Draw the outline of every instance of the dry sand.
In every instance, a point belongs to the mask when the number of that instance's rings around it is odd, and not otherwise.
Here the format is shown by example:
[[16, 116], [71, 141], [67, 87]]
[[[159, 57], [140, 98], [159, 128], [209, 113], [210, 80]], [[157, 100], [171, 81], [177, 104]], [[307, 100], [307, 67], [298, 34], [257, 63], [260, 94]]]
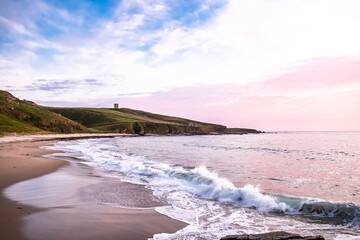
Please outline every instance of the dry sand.
[[[151, 192], [140, 185], [131, 185], [97, 175], [91, 168], [75, 163], [71, 163], [61, 160], [45, 158], [41, 156], [55, 151], [42, 149], [38, 147], [50, 144], [56, 139], [71, 138], [83, 138], [92, 137], [87, 134], [73, 134], [64, 136], [54, 135], [4, 137], [0, 139], [0, 230], [0, 240], [33, 239], [52, 239], [57, 240], [78, 239], [147, 239], [157, 233], [168, 232], [174, 232], [186, 226], [186, 224], [169, 218], [156, 212], [152, 209], [137, 209], [121, 208], [98, 204], [91, 200], [91, 191], [103, 190], [102, 198], [108, 196], [106, 191], [112, 194], [115, 186], [124, 191], [124, 196], [119, 198], [123, 206], [138, 206], [128, 196], [137, 196], [136, 201], [142, 198], [147, 199], [148, 205], [143, 207], [153, 207], [163, 204], [152, 197]], [[7, 187], [7, 197], [10, 188], [10, 194], [15, 201], [6, 198], [4, 191]], [[102, 137], [100, 134], [94, 137]]]

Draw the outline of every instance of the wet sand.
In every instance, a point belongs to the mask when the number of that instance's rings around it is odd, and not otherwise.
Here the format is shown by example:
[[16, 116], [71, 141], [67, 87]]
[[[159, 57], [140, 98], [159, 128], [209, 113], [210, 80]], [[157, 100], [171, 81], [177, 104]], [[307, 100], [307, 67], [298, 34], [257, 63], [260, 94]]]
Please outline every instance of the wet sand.
[[[7, 229], [0, 231], [0, 239], [56, 239], [147, 239], [157, 233], [168, 232], [175, 232], [187, 225], [155, 212], [151, 207], [163, 205], [161, 201], [153, 197], [150, 190], [146, 189], [141, 185], [135, 185], [121, 182], [115, 179], [100, 176], [91, 168], [78, 163], [55, 159], [45, 158], [41, 156], [55, 151], [38, 148], [54, 142], [52, 138], [59, 140], [59, 136], [48, 136], [32, 138], [28, 136], [8, 139], [0, 138], [0, 188], [1, 192], [0, 199], [0, 229]], [[98, 204], [105, 199], [110, 205]], [[82, 136], [66, 135], [65, 137], [73, 138]], [[116, 194], [119, 190], [124, 192], [120, 197]], [[17, 201], [9, 200], [9, 196]], [[141, 199], [147, 199], [143, 203]], [[141, 209], [129, 208], [136, 207]]]

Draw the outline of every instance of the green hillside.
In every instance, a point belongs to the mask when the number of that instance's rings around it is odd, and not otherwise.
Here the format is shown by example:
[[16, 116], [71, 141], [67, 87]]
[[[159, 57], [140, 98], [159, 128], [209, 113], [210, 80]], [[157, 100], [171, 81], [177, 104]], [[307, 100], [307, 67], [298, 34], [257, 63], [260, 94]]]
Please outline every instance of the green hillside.
[[208, 134], [225, 133], [227, 129], [225, 126], [199, 122], [181, 118], [167, 116], [136, 110], [125, 108], [116, 109], [104, 108], [59, 108], [47, 107], [46, 109], [57, 113], [81, 124], [94, 131], [111, 132], [131, 133], [140, 134]]
[[62, 133], [85, 132], [90, 132], [87, 128], [73, 121], [47, 110], [40, 106], [39, 106], [32, 102], [24, 100], [20, 100], [9, 93], [5, 91], [0, 91], [0, 133], [4, 134], [5, 133], [46, 133], [53, 132]]
[[29, 101], [19, 99], [7, 92], [0, 90], [0, 134], [17, 133], [26, 134], [49, 133], [64, 133], [87, 132], [111, 132], [137, 134], [230, 134], [260, 133], [253, 129], [229, 129], [224, 126], [220, 125], [200, 122], [187, 119], [162, 115], [136, 110], [125, 108], [116, 109], [110, 108], [77, 108], [47, 107], [41, 106]]

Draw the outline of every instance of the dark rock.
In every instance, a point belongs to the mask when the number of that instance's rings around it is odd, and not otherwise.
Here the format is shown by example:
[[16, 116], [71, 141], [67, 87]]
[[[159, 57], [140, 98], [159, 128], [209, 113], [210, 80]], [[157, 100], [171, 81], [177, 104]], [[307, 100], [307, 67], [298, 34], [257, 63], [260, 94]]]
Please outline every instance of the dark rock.
[[326, 239], [322, 236], [318, 235], [314, 236], [304, 236], [304, 237], [297, 234], [290, 233], [282, 231], [278, 231], [280, 232], [272, 232], [260, 234], [251, 234], [235, 235], [231, 235], [221, 238], [221, 240], [324, 240]]

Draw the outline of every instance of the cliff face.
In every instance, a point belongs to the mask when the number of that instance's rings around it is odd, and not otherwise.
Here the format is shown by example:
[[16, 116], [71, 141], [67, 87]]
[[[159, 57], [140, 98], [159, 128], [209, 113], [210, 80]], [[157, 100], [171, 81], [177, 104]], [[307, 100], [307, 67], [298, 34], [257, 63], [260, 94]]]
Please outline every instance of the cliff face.
[[240, 134], [255, 133], [262, 133], [262, 132], [255, 129], [241, 128], [227, 128], [227, 134]]
[[[134, 124], [133, 127], [134, 133], [141, 134], [171, 134], [175, 135], [188, 134], [192, 135], [209, 134], [222, 134], [226, 132], [226, 127], [224, 126], [211, 126], [208, 128], [199, 127], [182, 125], [174, 124], [154, 123], [148, 122], [144, 122], [146, 123], [142, 123]], [[141, 126], [137, 128], [136, 126]]]

